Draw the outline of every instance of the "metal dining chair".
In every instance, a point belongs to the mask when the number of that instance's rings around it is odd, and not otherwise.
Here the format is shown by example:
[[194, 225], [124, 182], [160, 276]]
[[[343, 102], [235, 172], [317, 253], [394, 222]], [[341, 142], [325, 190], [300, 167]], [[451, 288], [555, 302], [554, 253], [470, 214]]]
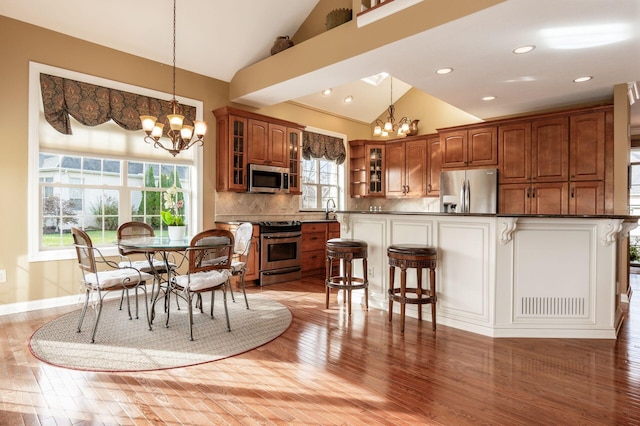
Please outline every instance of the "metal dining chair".
[[[85, 299], [77, 329], [80, 334], [81, 329], [92, 292], [96, 292], [98, 310], [91, 336], [91, 343], [95, 343], [95, 337], [102, 310], [104, 297], [112, 290], [123, 290], [128, 292], [130, 288], [135, 290], [136, 312], [136, 319], [138, 319], [138, 288], [144, 292], [146, 315], [149, 331], [151, 327], [146, 290], [146, 282], [153, 279], [152, 275], [127, 266], [121, 267], [116, 263], [105, 258], [99, 250], [93, 246], [92, 242], [87, 233], [80, 229], [73, 227], [71, 230], [76, 251], [78, 263], [83, 275], [83, 282], [85, 289]], [[132, 319], [129, 297], [127, 297], [129, 319]], [[102, 265], [99, 271], [98, 264]]]
[[231, 265], [231, 270], [232, 276], [241, 276], [241, 286], [245, 300], [246, 308], [249, 309], [249, 306], [245, 286], [245, 275], [247, 267], [247, 261], [250, 251], [253, 234], [253, 223], [245, 222], [239, 225], [235, 232], [235, 238], [233, 258]]
[[[213, 311], [215, 299], [215, 290], [222, 290], [227, 327], [227, 331], [231, 331], [227, 303], [226, 288], [229, 284], [234, 243], [234, 236], [230, 231], [219, 229], [213, 229], [200, 232], [192, 238], [190, 245], [185, 251], [185, 255], [188, 261], [188, 266], [186, 274], [175, 276], [172, 280], [172, 288], [176, 295], [183, 298], [187, 301], [190, 340], [193, 340], [193, 307], [194, 295], [196, 302], [196, 308], [200, 307], [200, 312], [203, 312], [201, 293], [211, 292], [211, 301], [210, 316], [214, 318]], [[169, 323], [169, 312], [167, 312], [167, 327]]]
[[[131, 267], [147, 273], [153, 274], [158, 284], [158, 292], [162, 291], [162, 281], [168, 282], [169, 278], [163, 280], [163, 276], [176, 269], [176, 261], [169, 262], [156, 258], [154, 253], [133, 250], [118, 246], [120, 257], [119, 267]], [[120, 225], [117, 230], [117, 240], [130, 239], [148, 237], [154, 237], [155, 233], [153, 227], [147, 223], [135, 221], [130, 221]], [[143, 254], [148, 258], [140, 260], [133, 260], [130, 256], [136, 254]], [[124, 290], [121, 297], [120, 306], [121, 310], [124, 298], [129, 296], [128, 290]], [[155, 289], [152, 286], [152, 296]]]

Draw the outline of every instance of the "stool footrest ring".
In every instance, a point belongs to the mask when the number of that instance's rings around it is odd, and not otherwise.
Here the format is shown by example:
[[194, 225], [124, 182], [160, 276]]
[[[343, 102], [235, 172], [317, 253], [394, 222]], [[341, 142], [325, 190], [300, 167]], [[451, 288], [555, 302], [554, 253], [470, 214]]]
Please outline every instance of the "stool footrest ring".
[[[388, 292], [389, 298], [394, 301], [399, 303], [412, 304], [424, 304], [435, 303], [437, 300], [437, 296], [424, 296], [419, 299], [416, 297], [405, 297], [394, 293], [400, 293], [401, 289], [399, 288], [395, 288], [393, 289], [389, 289]], [[406, 288], [404, 293], [417, 294], [418, 289], [414, 288]]]
[[325, 281], [326, 286], [330, 288], [340, 289], [347, 290], [352, 290], [363, 289], [368, 287], [368, 281], [364, 281], [364, 278], [352, 277], [351, 280], [351, 284], [347, 283], [347, 277], [338, 276], [330, 277], [330, 279]]

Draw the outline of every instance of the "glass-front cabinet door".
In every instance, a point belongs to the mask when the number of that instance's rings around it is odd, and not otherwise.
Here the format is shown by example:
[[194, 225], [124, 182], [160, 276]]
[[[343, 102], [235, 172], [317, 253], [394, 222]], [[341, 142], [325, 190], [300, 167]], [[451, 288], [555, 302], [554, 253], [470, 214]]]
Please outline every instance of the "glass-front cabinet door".
[[232, 173], [230, 187], [244, 190], [246, 187], [246, 160], [245, 156], [246, 142], [246, 119], [232, 116], [231, 119], [231, 130], [232, 132], [231, 139]]
[[300, 169], [301, 165], [300, 160], [300, 150], [301, 132], [299, 129], [288, 128], [287, 133], [289, 148], [289, 185], [290, 193], [295, 194], [301, 194], [300, 179]]
[[385, 171], [384, 145], [378, 144], [375, 145], [371, 144], [367, 146], [368, 170], [368, 196], [376, 196], [385, 197], [385, 185], [384, 181]]

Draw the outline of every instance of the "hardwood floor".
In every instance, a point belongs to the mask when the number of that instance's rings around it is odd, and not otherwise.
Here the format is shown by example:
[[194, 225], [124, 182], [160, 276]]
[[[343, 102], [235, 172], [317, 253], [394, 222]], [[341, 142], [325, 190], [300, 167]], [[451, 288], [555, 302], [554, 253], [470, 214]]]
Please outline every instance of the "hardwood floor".
[[40, 362], [30, 354], [27, 345], [31, 334], [46, 321], [78, 306], [0, 317], [0, 345], [3, 353], [0, 368], [0, 425], [135, 424], [205, 425], [234, 424], [414, 425], [419, 424], [459, 425], [591, 425], [640, 424], [640, 297], [633, 298], [618, 340], [536, 339], [493, 339], [443, 326], [434, 334], [429, 323], [407, 317], [404, 336], [399, 331], [399, 320], [388, 323], [386, 312], [371, 308], [367, 313], [354, 304], [352, 319], [345, 318], [344, 307], [333, 300], [329, 310], [325, 310], [323, 280], [313, 279], [249, 289], [279, 300], [293, 312], [292, 326], [276, 340], [246, 354], [194, 367], [139, 373], [92, 373], [57, 368]]

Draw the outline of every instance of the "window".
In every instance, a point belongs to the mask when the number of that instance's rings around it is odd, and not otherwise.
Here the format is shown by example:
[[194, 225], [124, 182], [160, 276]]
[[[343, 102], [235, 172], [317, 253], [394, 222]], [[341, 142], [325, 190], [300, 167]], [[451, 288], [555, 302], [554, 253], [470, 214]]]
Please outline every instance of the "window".
[[301, 161], [301, 185], [302, 195], [300, 203], [300, 210], [324, 210], [331, 199], [338, 210], [343, 210], [345, 193], [344, 188], [345, 177], [344, 164], [337, 164], [344, 160], [345, 153], [344, 146], [346, 135], [336, 133], [307, 126], [301, 141], [301, 151], [303, 155]]
[[187, 211], [182, 213], [187, 215], [190, 197], [191, 167], [181, 165], [95, 158], [83, 156], [49, 153], [41, 151], [39, 155], [39, 173], [42, 213], [42, 231], [40, 245], [40, 250], [52, 250], [67, 247], [72, 244], [71, 227], [78, 227], [88, 232], [95, 245], [112, 244], [116, 237], [116, 231], [120, 223], [132, 220], [146, 222], [152, 226], [158, 235], [164, 235], [167, 230], [160, 217], [164, 190], [175, 184], [179, 189]]
[[342, 201], [343, 195], [341, 190], [344, 177], [344, 167], [326, 159], [314, 159], [308, 160], [302, 159], [302, 186], [301, 209], [309, 210], [320, 209], [324, 210], [327, 205], [328, 200], [332, 199], [337, 209], [342, 209]]
[[[40, 72], [168, 100], [171, 95], [136, 87], [35, 63], [30, 63], [29, 126], [29, 260], [75, 259], [70, 228], [76, 226], [88, 232], [96, 246], [103, 245], [103, 253], [114, 256], [117, 252], [115, 244], [117, 226], [127, 221], [142, 221], [151, 225], [159, 236], [167, 232], [160, 215], [164, 190], [174, 184], [179, 188], [184, 204], [183, 216], [191, 233], [201, 229], [202, 221], [198, 199], [202, 198], [200, 149], [194, 148], [175, 157], [144, 142], [143, 132], [124, 130], [112, 121], [94, 127], [84, 126], [70, 117], [73, 135], [65, 135], [58, 132], [44, 119], [39, 81]], [[197, 119], [202, 119], [202, 102], [181, 98], [179, 102], [195, 106]]]

